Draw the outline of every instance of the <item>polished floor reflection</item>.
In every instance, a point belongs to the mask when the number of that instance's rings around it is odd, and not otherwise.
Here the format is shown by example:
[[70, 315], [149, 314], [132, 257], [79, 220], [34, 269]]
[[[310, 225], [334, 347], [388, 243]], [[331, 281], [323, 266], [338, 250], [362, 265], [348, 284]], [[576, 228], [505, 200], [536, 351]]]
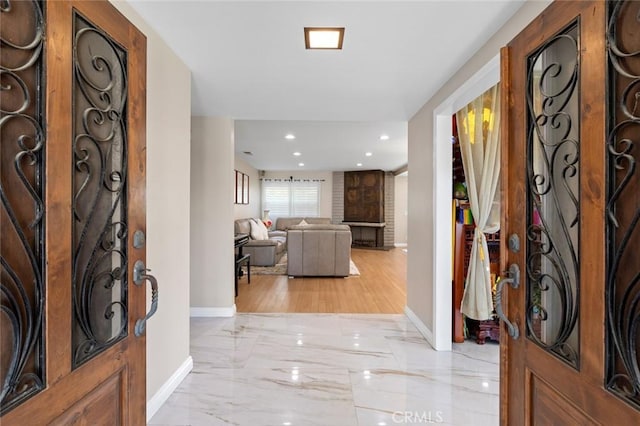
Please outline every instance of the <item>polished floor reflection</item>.
[[347, 426], [353, 425], [382, 426], [402, 424], [498, 425], [499, 351], [497, 344], [477, 345], [473, 343], [455, 345], [453, 352], [435, 352], [404, 315], [332, 314], [239, 314], [233, 318], [193, 318], [191, 324], [191, 350], [195, 368], [152, 419], [151, 425], [168, 425]]

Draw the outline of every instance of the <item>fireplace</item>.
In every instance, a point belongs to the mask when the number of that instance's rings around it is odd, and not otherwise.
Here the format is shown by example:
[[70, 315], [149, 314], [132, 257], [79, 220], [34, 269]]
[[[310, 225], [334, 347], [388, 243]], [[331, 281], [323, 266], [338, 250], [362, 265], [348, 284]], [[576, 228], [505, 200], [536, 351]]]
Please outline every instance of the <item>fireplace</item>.
[[345, 172], [344, 179], [344, 224], [350, 225], [352, 232], [352, 247], [384, 247], [384, 184], [385, 178], [383, 170], [369, 170], [365, 171]]

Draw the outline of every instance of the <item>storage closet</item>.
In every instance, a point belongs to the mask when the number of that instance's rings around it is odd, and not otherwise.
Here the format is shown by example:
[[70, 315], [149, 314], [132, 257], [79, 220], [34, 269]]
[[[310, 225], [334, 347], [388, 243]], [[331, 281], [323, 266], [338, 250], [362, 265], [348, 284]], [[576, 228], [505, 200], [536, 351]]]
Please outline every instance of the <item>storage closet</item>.
[[[464, 317], [461, 311], [461, 307], [470, 258], [475, 226], [464, 184], [466, 180], [464, 171], [455, 114], [452, 118], [453, 172], [453, 186], [452, 190], [453, 198], [452, 212], [453, 216], [453, 228], [452, 232], [453, 246], [452, 318], [452, 338], [455, 343], [462, 343], [467, 338], [473, 338], [479, 344], [484, 344], [488, 338], [498, 343], [500, 334], [499, 320], [495, 317], [488, 320], [479, 321]], [[491, 279], [495, 296], [495, 283], [499, 276], [500, 248], [500, 233], [486, 235], [489, 252]]]

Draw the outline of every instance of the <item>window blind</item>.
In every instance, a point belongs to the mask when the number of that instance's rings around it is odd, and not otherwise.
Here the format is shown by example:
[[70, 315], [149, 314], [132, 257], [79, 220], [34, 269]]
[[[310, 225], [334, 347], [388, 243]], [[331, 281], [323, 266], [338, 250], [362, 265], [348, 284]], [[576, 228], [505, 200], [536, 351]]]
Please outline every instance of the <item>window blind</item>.
[[306, 181], [274, 180], [266, 180], [262, 182], [262, 203], [263, 209], [269, 210], [271, 219], [275, 221], [279, 217], [287, 217], [291, 216], [308, 217], [315, 217], [319, 216], [320, 208], [320, 193], [321, 187], [320, 182]]

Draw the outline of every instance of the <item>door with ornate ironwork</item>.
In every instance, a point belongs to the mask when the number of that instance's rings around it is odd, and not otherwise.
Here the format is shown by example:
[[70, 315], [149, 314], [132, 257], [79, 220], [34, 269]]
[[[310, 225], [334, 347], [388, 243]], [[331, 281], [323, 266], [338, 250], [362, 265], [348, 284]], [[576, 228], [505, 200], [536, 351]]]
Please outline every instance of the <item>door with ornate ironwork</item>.
[[501, 423], [507, 425], [534, 424], [640, 424], [640, 172], [638, 161], [640, 157], [640, 1], [562, 1], [553, 3], [502, 51], [503, 123], [502, 155], [504, 215], [503, 270], [507, 271], [501, 281], [505, 330], [501, 344]]
[[154, 309], [157, 301], [156, 282], [145, 271], [145, 132], [146, 38], [106, 1], [23, 1], [0, 0], [0, 197], [0, 280], [0, 384], [0, 421], [3, 425], [60, 424], [145, 424], [145, 388], [145, 281], [152, 282]]

